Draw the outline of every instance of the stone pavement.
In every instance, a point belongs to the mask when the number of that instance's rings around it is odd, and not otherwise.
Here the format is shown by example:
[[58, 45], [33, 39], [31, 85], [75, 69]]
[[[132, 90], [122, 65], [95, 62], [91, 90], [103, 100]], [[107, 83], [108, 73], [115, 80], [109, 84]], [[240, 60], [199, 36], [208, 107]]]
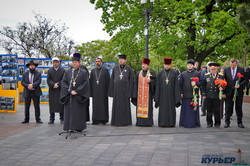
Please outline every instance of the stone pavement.
[[[32, 105], [31, 110], [31, 119], [29, 124], [20, 124], [24, 117], [24, 105], [18, 105], [18, 110], [16, 114], [0, 113], [0, 166], [83, 166], [87, 165], [94, 166], [125, 166], [129, 165], [134, 166], [179, 166], [230, 165], [232, 164], [219, 163], [216, 158], [221, 162], [231, 161], [225, 159], [226, 157], [233, 158], [246, 163], [250, 164], [250, 103], [244, 103], [244, 120], [245, 129], [237, 128], [236, 117], [232, 117], [231, 127], [227, 129], [223, 129], [224, 123], [224, 119], [220, 128], [206, 128], [206, 121], [205, 117], [201, 117], [201, 121], [202, 127], [189, 129], [188, 128], [178, 127], [180, 108], [177, 109], [177, 127], [173, 128], [160, 128], [157, 126], [158, 110], [154, 109], [154, 120], [155, 126], [151, 127], [139, 127], [135, 126], [135, 107], [132, 106], [133, 125], [125, 127], [114, 127], [109, 124], [105, 125], [92, 125], [88, 122], [88, 127], [85, 132], [87, 136], [77, 135], [78, 139], [65, 139], [65, 135], [58, 135], [62, 130], [62, 126], [57, 118], [54, 125], [48, 125], [49, 115], [48, 104], [41, 104], [41, 118], [44, 124], [36, 124], [34, 118], [34, 109]], [[241, 153], [237, 153], [237, 149], [241, 149]], [[110, 112], [112, 103], [110, 99]], [[58, 118], [58, 113], [55, 117]]]

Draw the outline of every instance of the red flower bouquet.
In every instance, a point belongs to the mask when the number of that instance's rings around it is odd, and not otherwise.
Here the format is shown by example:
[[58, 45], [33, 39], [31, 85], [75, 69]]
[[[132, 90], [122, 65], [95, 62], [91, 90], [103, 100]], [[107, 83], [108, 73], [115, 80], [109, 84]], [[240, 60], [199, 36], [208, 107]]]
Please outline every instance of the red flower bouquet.
[[[219, 89], [220, 87], [224, 87], [228, 84], [227, 83], [225, 79], [216, 79], [215, 81], [215, 85], [218, 85]], [[222, 100], [222, 92], [220, 89], [219, 95], [219, 99]]]
[[[191, 102], [190, 105], [194, 107], [194, 111], [198, 110], [197, 109], [198, 104], [199, 106], [198, 100], [198, 96], [195, 92], [195, 90], [198, 88], [195, 84], [193, 87], [192, 85], [193, 91], [193, 97]], [[199, 80], [199, 78], [197, 77], [193, 77], [192, 76], [191, 81], [198, 82]]]

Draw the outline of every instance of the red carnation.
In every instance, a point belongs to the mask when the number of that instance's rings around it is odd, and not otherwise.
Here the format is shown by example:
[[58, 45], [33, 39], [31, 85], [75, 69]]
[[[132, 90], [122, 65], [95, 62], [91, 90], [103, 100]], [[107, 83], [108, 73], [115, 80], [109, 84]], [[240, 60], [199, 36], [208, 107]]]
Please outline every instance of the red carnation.
[[197, 77], [192, 77], [192, 81], [197, 82], [199, 81], [199, 78]]
[[237, 77], [243, 77], [245, 76], [240, 73], [237, 73]]

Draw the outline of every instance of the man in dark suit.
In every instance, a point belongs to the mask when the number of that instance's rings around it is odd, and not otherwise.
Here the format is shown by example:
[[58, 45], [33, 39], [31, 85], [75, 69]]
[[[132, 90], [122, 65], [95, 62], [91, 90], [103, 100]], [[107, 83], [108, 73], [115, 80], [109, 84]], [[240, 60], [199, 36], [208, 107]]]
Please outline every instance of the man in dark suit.
[[[237, 118], [238, 127], [243, 128], [245, 128], [242, 122], [243, 113], [242, 111], [242, 107], [244, 91], [243, 92], [246, 83], [246, 79], [247, 79], [245, 74], [244, 69], [238, 66], [238, 60], [236, 59], [231, 59], [230, 62], [230, 67], [226, 68], [224, 72], [224, 78], [226, 79], [227, 83], [227, 85], [224, 92], [226, 94], [225, 105], [226, 103], [225, 112], [226, 110], [225, 117], [225, 124], [224, 128], [228, 128], [230, 125], [230, 117], [232, 116], [234, 107], [234, 103], [235, 103], [235, 107]], [[235, 101], [233, 101], [234, 96], [235, 88], [237, 89], [237, 96]], [[239, 74], [237, 73], [239, 73], [245, 77], [243, 77], [239, 78], [238, 76]], [[240, 79], [239, 84], [236, 83], [238, 79], [239, 81]]]
[[41, 87], [40, 89], [41, 79], [41, 73], [35, 70], [38, 65], [32, 60], [26, 65], [29, 69], [29, 71], [25, 72], [22, 77], [22, 82], [21, 82], [24, 88], [23, 96], [25, 100], [25, 118], [22, 124], [27, 123], [29, 123], [29, 118], [30, 120], [29, 113], [29, 112], [31, 100], [32, 99], [34, 104], [35, 110], [35, 118], [37, 123], [43, 123], [40, 118], [40, 97], [42, 94]]

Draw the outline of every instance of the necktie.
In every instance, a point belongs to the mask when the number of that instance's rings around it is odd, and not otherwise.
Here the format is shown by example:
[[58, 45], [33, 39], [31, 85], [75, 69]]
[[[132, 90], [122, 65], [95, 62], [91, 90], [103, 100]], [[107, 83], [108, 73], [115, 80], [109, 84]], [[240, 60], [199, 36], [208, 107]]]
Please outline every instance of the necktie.
[[234, 80], [235, 74], [235, 69], [232, 69], [232, 77]]
[[31, 74], [30, 79], [30, 84], [33, 84], [33, 74]]

